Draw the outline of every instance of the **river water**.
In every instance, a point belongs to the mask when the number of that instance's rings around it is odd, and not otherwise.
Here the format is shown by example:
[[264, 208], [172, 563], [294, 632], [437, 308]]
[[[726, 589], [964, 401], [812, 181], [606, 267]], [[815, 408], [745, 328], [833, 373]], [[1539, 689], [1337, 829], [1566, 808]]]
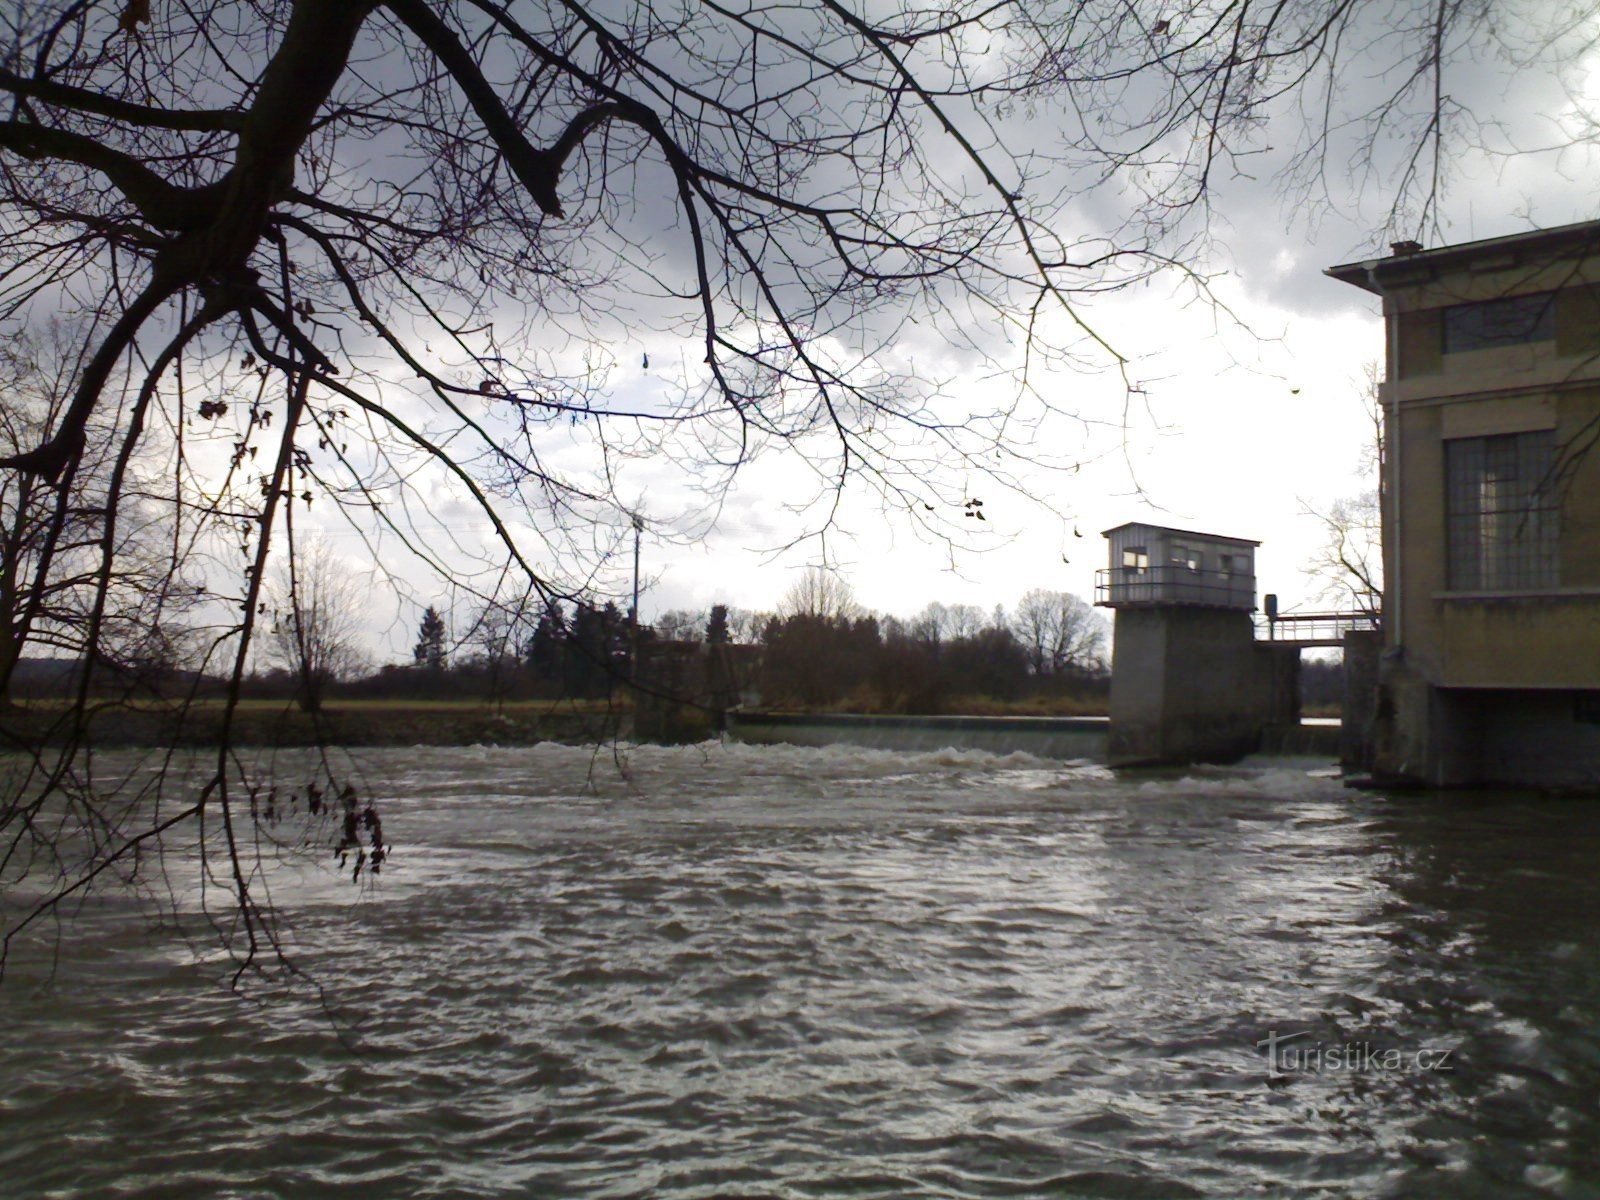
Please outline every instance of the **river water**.
[[1588, 801], [1355, 793], [1299, 761], [1137, 776], [1022, 756], [735, 746], [592, 752], [560, 747], [385, 752], [357, 760], [396, 852], [371, 888], [288, 863], [273, 881], [293, 955], [309, 982], [290, 994], [230, 993], [203, 929], [190, 944], [116, 896], [85, 906], [54, 946], [22, 946], [0, 991], [0, 1194], [7, 1196], [471, 1197], [1600, 1196], [1600, 804]]

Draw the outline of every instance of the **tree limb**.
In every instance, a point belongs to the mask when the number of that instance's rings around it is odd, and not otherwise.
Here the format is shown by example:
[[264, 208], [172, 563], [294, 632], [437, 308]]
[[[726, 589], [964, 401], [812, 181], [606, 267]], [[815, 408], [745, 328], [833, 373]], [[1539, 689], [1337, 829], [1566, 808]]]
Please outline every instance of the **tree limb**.
[[244, 113], [226, 110], [171, 110], [136, 104], [99, 93], [49, 80], [24, 78], [0, 67], [0, 88], [53, 106], [72, 108], [142, 127], [195, 132], [238, 132], [244, 125]]
[[565, 215], [557, 193], [560, 171], [567, 157], [589, 130], [618, 113], [616, 105], [602, 104], [585, 109], [576, 116], [549, 150], [537, 149], [527, 140], [461, 41], [422, 0], [387, 0], [386, 7], [431, 51], [459, 87], [514, 174], [544, 214], [558, 218]]
[[31, 160], [52, 159], [74, 162], [100, 172], [132, 203], [146, 222], [158, 229], [182, 232], [198, 228], [214, 215], [219, 197], [217, 184], [189, 190], [172, 184], [137, 159], [85, 135], [28, 122], [13, 120], [0, 123], [0, 146]]

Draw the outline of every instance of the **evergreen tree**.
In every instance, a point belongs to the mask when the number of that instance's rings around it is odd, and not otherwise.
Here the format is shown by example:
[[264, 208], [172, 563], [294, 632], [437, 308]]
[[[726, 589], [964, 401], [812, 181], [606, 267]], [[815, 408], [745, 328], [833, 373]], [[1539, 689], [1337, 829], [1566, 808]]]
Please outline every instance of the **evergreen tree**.
[[601, 612], [590, 605], [580, 601], [575, 608], [565, 641], [564, 670], [567, 691], [576, 696], [591, 696], [604, 688], [607, 656], [605, 631]]
[[705, 641], [709, 644], [727, 644], [730, 640], [727, 605], [717, 604], [711, 608], [708, 622], [705, 633]]
[[441, 673], [446, 663], [445, 643], [446, 625], [436, 608], [429, 606], [424, 613], [419, 626], [419, 640], [414, 649], [414, 657], [416, 664]]
[[562, 646], [566, 631], [565, 617], [559, 601], [551, 601], [541, 614], [527, 645], [526, 654], [529, 664], [538, 678], [549, 681], [561, 678]]
[[630, 635], [632, 626], [628, 616], [623, 613], [613, 601], [607, 601], [600, 613], [603, 651], [604, 687], [608, 692], [615, 683], [630, 677], [630, 665], [632, 649]]

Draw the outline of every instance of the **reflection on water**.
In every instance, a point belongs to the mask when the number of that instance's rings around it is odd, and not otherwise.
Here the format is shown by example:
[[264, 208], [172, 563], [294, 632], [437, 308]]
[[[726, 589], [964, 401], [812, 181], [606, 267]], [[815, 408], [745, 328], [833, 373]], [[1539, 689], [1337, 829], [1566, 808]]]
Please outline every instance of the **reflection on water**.
[[[127, 907], [93, 908], [68, 930], [50, 987], [42, 950], [21, 956], [0, 996], [0, 1191], [8, 1195], [473, 1196], [1592, 1196], [1600, 1187], [1600, 937], [1595, 932], [1600, 806], [1572, 801], [1355, 794], [1295, 763], [1121, 778], [1095, 767], [971, 753], [911, 754], [785, 747], [637, 749], [624, 762], [548, 745], [532, 749], [415, 750], [365, 764], [400, 850], [367, 898], [322, 875], [286, 871], [274, 882], [301, 958], [360, 1047], [346, 1050], [321, 1006], [301, 999], [252, 1004], [214, 987], [215, 970]], [[1269, 1063], [1265, 1040], [1295, 1048]]]

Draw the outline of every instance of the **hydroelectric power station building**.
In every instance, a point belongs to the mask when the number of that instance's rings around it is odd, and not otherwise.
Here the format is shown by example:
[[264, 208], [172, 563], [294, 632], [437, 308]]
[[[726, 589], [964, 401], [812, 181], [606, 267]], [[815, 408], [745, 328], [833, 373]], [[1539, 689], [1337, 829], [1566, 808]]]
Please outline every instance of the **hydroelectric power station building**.
[[1387, 337], [1382, 483], [1385, 596], [1372, 765], [1376, 777], [1438, 786], [1490, 784], [1600, 787], [1600, 221], [1429, 250], [1399, 242], [1390, 257], [1332, 267], [1326, 274], [1381, 297]]

